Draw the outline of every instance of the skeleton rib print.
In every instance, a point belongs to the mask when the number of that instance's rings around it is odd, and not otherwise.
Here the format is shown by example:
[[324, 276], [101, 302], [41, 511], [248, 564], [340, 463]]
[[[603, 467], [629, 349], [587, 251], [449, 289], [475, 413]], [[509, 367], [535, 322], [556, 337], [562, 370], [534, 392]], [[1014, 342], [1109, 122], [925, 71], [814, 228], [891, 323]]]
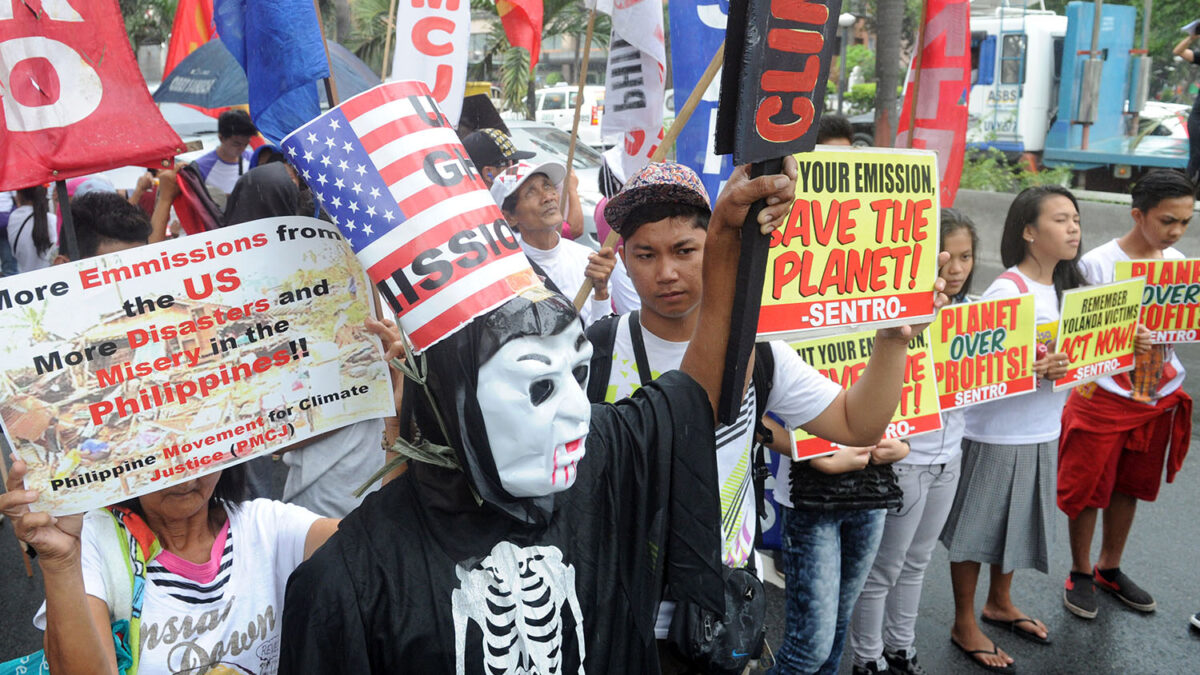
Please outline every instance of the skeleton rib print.
[[482, 632], [483, 671], [490, 674], [557, 675], [563, 672], [563, 608], [569, 608], [575, 623], [581, 674], [585, 650], [582, 613], [576, 592], [574, 567], [562, 564], [562, 551], [552, 546], [518, 547], [508, 542], [499, 542], [490, 554], [468, 569], [461, 563], [456, 570], [461, 586], [452, 592], [452, 607], [455, 626], [456, 672], [460, 675], [467, 673], [466, 642], [470, 622], [477, 624]]

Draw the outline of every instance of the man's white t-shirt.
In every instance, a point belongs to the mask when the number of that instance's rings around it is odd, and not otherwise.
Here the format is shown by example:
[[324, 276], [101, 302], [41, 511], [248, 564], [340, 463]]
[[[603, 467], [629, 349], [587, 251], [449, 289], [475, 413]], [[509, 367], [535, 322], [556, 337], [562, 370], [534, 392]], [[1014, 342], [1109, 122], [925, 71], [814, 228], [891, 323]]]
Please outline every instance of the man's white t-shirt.
[[[187, 578], [165, 572], [147, 575], [141, 621], [139, 675], [168, 675], [183, 672], [208, 672], [210, 668], [223, 664], [237, 667], [228, 671], [272, 675], [278, 671], [283, 601], [288, 576], [303, 560], [306, 535], [318, 516], [301, 507], [265, 499], [244, 502], [237, 508], [229, 509], [229, 529], [226, 547], [230, 552], [228, 575], [224, 570], [203, 590]], [[86, 520], [82, 535], [82, 562], [85, 593], [110, 603], [103, 574], [104, 567], [91, 518]], [[35, 627], [45, 630], [45, 603], [34, 618]]]
[[[589, 256], [595, 252], [590, 248], [559, 236], [557, 244], [550, 249], [544, 250], [533, 247], [518, 236], [523, 250], [528, 258], [539, 266], [563, 295], [572, 300], [583, 284]], [[608, 299], [596, 301], [594, 292], [579, 312], [585, 326], [589, 326], [599, 319], [612, 313], [612, 302]], [[618, 258], [617, 265], [622, 265]]]
[[[1115, 262], [1132, 260], [1120, 246], [1117, 239], [1112, 240], [1086, 253], [1080, 260], [1079, 269], [1090, 284], [1095, 285], [1110, 283], [1115, 279]], [[1172, 345], [1156, 345], [1154, 349], [1163, 351], [1164, 375], [1170, 375], [1174, 370], [1174, 375], [1149, 391], [1143, 392], [1146, 398], [1151, 401], [1167, 396], [1182, 386], [1185, 375], [1185, 370]], [[1132, 398], [1132, 390], [1117, 384], [1113, 377], [1106, 377], [1096, 380], [1098, 386], [1111, 393], [1127, 398]], [[1173, 247], [1169, 247], [1162, 251], [1164, 259], [1169, 260], [1185, 259], [1184, 254]], [[1131, 373], [1126, 373], [1122, 378], [1128, 383]]]
[[[751, 382], [735, 424], [728, 426], [718, 426], [715, 431], [717, 465], [722, 517], [722, 560], [729, 567], [743, 567], [752, 553], [757, 524], [757, 516], [752, 478], [752, 448], [754, 437], [757, 392]], [[806, 423], [821, 414], [842, 390], [839, 386], [821, 375], [784, 343], [773, 340], [771, 346], [775, 362], [773, 382], [766, 407], [798, 425]], [[621, 316], [613, 347], [613, 358], [605, 400], [615, 401], [630, 395], [641, 386], [630, 329], [631, 315]], [[643, 329], [642, 334], [652, 379], [681, 365], [688, 343], [666, 341]], [[656, 626], [656, 635], [665, 640], [673, 610], [673, 603], [663, 603]]]
[[48, 213], [48, 232], [51, 245], [42, 255], [38, 255], [33, 236], [35, 226], [32, 206], [26, 205], [14, 208], [9, 217], [7, 231], [8, 240], [17, 260], [19, 274], [48, 267], [57, 252], [58, 235], [57, 218], [53, 213]]
[[[1032, 393], [991, 401], [967, 408], [965, 413], [966, 425], [964, 435], [967, 439], [983, 443], [1009, 445], [1024, 445], [1048, 442], [1059, 437], [1061, 429], [1061, 415], [1069, 390], [1054, 392], [1052, 381], [1038, 376], [1037, 389]], [[1035, 298], [1036, 325], [1040, 326], [1058, 321], [1060, 317], [1060, 301], [1053, 286], [1036, 282], [1023, 274], [1015, 266], [1006, 270], [1022, 278], [1028, 290]], [[1013, 297], [1024, 294], [1012, 279], [997, 278], [982, 295], [983, 300]]]

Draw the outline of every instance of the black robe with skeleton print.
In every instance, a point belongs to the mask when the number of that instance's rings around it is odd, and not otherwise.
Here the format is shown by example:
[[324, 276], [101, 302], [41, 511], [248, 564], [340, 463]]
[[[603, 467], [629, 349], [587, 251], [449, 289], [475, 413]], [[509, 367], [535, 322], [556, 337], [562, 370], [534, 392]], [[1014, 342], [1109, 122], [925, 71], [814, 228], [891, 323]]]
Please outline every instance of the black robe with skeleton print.
[[371, 497], [343, 521], [337, 534], [290, 577], [286, 596], [280, 673], [459, 673], [496, 675], [500, 673], [658, 673], [653, 629], [655, 611], [664, 583], [671, 583], [672, 594], [722, 608], [719, 521], [712, 410], [704, 390], [686, 374], [672, 371], [618, 404], [595, 405], [576, 484], [555, 498], [553, 515], [545, 526], [523, 524], [486, 505], [476, 506], [463, 474], [414, 462], [407, 473]]

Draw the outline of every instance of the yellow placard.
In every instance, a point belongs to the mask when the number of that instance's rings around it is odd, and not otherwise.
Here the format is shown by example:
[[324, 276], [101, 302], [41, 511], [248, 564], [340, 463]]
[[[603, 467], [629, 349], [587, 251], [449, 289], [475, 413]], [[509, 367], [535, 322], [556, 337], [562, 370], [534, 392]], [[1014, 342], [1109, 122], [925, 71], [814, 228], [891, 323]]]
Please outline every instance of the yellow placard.
[[953, 305], [942, 308], [930, 329], [932, 351], [941, 410], [963, 407], [1030, 392], [1036, 389], [1037, 381], [1032, 367], [1036, 357], [1036, 313], [1033, 295], [1027, 294], [1021, 296]]
[[1181, 260], [1153, 260], [1119, 261], [1115, 263], [1115, 279], [1120, 280], [1143, 277], [1147, 280], [1143, 292], [1140, 322], [1150, 330], [1156, 343], [1184, 343], [1200, 341], [1200, 259], [1185, 259]]
[[1058, 391], [1103, 377], [1131, 370], [1134, 366], [1134, 342], [1145, 281], [1141, 277], [1109, 284], [1073, 289], [1064, 293], [1058, 326], [1057, 351], [1067, 354], [1070, 361], [1069, 369], [1063, 377], [1055, 381], [1053, 390]]
[[785, 225], [772, 234], [757, 333], [777, 337], [843, 334], [866, 326], [881, 327], [928, 321], [934, 317], [932, 289], [938, 273], [939, 209], [937, 158], [932, 152], [888, 149], [823, 149], [798, 155], [797, 195]]
[[[901, 398], [891, 422], [886, 429], [885, 438], [900, 438], [941, 429], [941, 420], [928, 330], [911, 339], [909, 344]], [[873, 350], [874, 330], [791, 343], [790, 345], [808, 363], [825, 376], [847, 389], [862, 375]], [[794, 432], [793, 460], [806, 459], [835, 452], [839, 445], [811, 435], [800, 428]]]

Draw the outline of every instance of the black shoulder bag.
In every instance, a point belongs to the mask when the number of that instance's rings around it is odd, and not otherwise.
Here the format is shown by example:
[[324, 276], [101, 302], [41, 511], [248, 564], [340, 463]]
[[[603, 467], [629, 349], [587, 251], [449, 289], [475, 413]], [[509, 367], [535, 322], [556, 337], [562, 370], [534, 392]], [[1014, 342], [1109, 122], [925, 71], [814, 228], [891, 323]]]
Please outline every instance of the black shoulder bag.
[[[743, 672], [751, 660], [760, 656], [765, 639], [765, 590], [755, 571], [753, 552], [744, 568], [726, 568], [724, 575], [725, 610], [722, 616], [693, 603], [677, 602], [668, 635], [668, 641], [680, 659], [699, 672], [717, 675], [738, 675]], [[649, 378], [649, 370], [639, 323], [631, 318], [631, 336], [639, 370], [644, 384]], [[765, 399], [766, 391], [760, 394]]]

